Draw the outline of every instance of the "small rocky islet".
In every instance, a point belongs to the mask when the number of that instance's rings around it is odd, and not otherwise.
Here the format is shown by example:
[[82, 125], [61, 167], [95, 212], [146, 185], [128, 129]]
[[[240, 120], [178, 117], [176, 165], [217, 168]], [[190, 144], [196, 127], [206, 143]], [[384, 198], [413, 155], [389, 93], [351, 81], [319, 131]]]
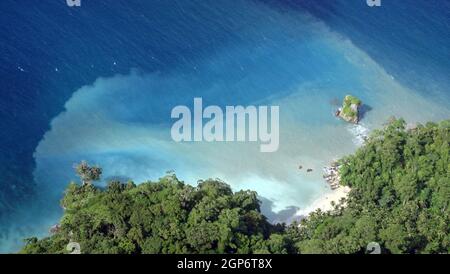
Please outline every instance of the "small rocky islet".
[[346, 95], [343, 101], [343, 103], [341, 107], [335, 112], [335, 116], [340, 118], [346, 121], [351, 123], [358, 124], [360, 119], [360, 108], [362, 104], [362, 101], [358, 98], [354, 96], [350, 95]]

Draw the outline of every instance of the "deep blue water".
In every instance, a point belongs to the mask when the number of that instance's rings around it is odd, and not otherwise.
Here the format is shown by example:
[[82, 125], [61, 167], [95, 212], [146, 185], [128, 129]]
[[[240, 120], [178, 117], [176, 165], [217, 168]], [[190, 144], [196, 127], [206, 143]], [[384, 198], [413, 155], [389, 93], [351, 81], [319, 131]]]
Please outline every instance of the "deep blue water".
[[[282, 1], [195, 1], [84, 0], [80, 8], [68, 8], [63, 0], [18, 1], [4, 0], [0, 2], [0, 167], [0, 251], [16, 250], [20, 239], [35, 233], [42, 235], [61, 213], [57, 203], [68, 180], [73, 179], [72, 163], [84, 159], [93, 160], [111, 171], [108, 176], [131, 176], [134, 180], [154, 179], [163, 175], [165, 170], [174, 168], [187, 180], [205, 176], [222, 176], [236, 181], [234, 187], [253, 187], [264, 194], [270, 192], [271, 182], [257, 181], [266, 176], [278, 182], [280, 196], [268, 197], [276, 205], [282, 197], [289, 201], [278, 207], [301, 206], [309, 202], [320, 190], [312, 183], [304, 181], [296, 192], [288, 182], [293, 178], [286, 174], [287, 167], [281, 168], [259, 156], [248, 153], [255, 164], [241, 163], [242, 169], [222, 162], [233, 161], [234, 154], [225, 154], [222, 149], [199, 148], [203, 155], [221, 157], [217, 164], [211, 159], [203, 159], [188, 148], [181, 150], [161, 141], [161, 146], [145, 143], [142, 136], [152, 136], [152, 141], [164, 140], [171, 107], [180, 104], [190, 104], [194, 96], [203, 96], [205, 104], [232, 105], [259, 102], [278, 102], [287, 109], [284, 120], [284, 148], [273, 158], [283, 162], [298, 161], [290, 146], [298, 146], [291, 139], [306, 139], [298, 144], [305, 145], [331, 128], [341, 137], [343, 149], [334, 151], [332, 155], [319, 150], [298, 150], [310, 161], [319, 165], [330, 157], [351, 151], [355, 147], [345, 142], [346, 132], [340, 123], [330, 118], [329, 100], [343, 96], [350, 90], [372, 105], [374, 111], [383, 109], [383, 115], [402, 114], [413, 120], [423, 120], [448, 118], [450, 98], [450, 1], [385, 0], [381, 8], [368, 8], [364, 0]], [[411, 99], [411, 103], [384, 109], [380, 98], [395, 98], [395, 94]], [[317, 107], [306, 107], [311, 104], [290, 105], [289, 102], [308, 102], [308, 98], [324, 101]], [[87, 131], [85, 122], [97, 114], [100, 122], [92, 121], [95, 132]], [[415, 107], [430, 104], [433, 108], [424, 113], [412, 113]], [[378, 125], [382, 121], [369, 116], [367, 128]], [[247, 177], [260, 183], [239, 183]], [[306, 133], [300, 137], [294, 134], [298, 127]], [[294, 197], [285, 197], [288, 190], [292, 190]], [[230, 173], [244, 174], [235, 178]], [[184, 152], [195, 155], [188, 158]]]

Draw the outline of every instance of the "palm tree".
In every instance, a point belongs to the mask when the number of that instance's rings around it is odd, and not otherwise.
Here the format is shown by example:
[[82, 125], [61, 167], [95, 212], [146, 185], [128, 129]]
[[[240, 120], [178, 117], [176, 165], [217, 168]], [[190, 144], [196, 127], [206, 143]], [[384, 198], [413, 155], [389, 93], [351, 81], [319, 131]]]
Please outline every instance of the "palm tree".
[[100, 167], [96, 166], [89, 166], [89, 164], [85, 161], [80, 161], [82, 162], [76, 165], [75, 164], [75, 169], [78, 176], [81, 178], [83, 185], [88, 185], [92, 184], [92, 181], [97, 181], [99, 180], [102, 173], [102, 169]]

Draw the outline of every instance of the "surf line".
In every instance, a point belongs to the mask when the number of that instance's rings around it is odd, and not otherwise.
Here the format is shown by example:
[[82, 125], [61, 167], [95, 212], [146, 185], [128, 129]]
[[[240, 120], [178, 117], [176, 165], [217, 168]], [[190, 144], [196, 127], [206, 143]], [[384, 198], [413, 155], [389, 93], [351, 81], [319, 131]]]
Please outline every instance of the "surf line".
[[180, 105], [173, 108], [171, 112], [171, 118], [176, 119], [171, 128], [171, 138], [176, 142], [199, 142], [203, 141], [210, 142], [260, 142], [260, 152], [276, 152], [279, 147], [279, 106], [256, 106], [252, 105], [246, 106], [225, 106], [225, 111], [220, 107], [216, 105], [210, 105], [203, 109], [203, 103], [202, 98], [196, 97], [193, 103], [193, 116], [190, 108], [184, 105]]

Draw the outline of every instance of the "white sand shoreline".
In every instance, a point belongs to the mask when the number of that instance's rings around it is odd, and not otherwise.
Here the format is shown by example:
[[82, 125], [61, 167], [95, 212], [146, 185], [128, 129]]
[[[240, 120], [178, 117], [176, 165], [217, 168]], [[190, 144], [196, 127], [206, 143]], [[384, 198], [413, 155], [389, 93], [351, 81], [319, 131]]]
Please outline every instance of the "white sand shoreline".
[[319, 209], [324, 212], [332, 210], [334, 208], [333, 204], [337, 204], [343, 199], [347, 198], [351, 188], [347, 186], [343, 186], [340, 184], [339, 165], [337, 162], [333, 162], [330, 167], [325, 167], [324, 170], [325, 174], [323, 177], [326, 182], [331, 188], [331, 192], [329, 192], [315, 200], [312, 204], [304, 208], [297, 211], [296, 215], [301, 218], [305, 218], [311, 213]]
[[341, 199], [344, 198], [346, 199], [351, 189], [347, 186], [340, 186], [328, 193], [320, 197], [316, 200], [309, 206], [303, 209], [298, 210], [296, 215], [302, 217], [307, 217], [311, 213], [319, 209], [324, 212], [329, 211], [333, 209], [332, 202], [338, 204]]

